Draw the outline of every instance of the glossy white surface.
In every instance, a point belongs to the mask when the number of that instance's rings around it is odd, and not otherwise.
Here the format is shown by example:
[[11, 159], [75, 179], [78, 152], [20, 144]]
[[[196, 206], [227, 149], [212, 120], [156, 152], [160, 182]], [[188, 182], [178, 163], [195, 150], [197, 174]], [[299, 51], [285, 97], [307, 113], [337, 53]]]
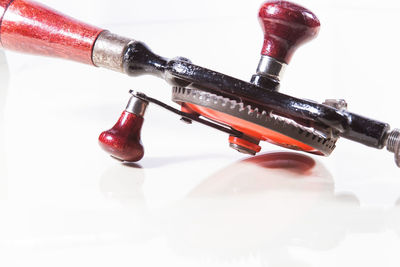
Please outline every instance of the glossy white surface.
[[[263, 143], [264, 154], [254, 158], [243, 156], [228, 148], [227, 136], [195, 124], [190, 126], [180, 123], [177, 117], [153, 106], [149, 107], [143, 131], [143, 139], [146, 149], [145, 159], [137, 165], [127, 166], [109, 158], [97, 145], [97, 134], [114, 124], [129, 99], [128, 89], [136, 89], [169, 103], [170, 93], [166, 83], [151, 77], [129, 78], [120, 74], [61, 60], [22, 55], [7, 51], [7, 65], [1, 50], [0, 64], [0, 266], [286, 266], [399, 266], [400, 232], [400, 171], [395, 166], [391, 154], [341, 140], [331, 158], [321, 158], [294, 153]], [[308, 0], [299, 2], [314, 11], [322, 21], [321, 33], [318, 39], [300, 49], [287, 69], [281, 91], [301, 97], [322, 101], [326, 98], [346, 98], [352, 111], [386, 121], [400, 128], [398, 116], [398, 68], [400, 39], [395, 33], [400, 22], [398, 2], [394, 1], [373, 1], [326, 1]], [[169, 57], [186, 56], [196, 63], [245, 79], [250, 79], [257, 66], [263, 36], [256, 20], [259, 1], [151, 1], [73, 1], [42, 1], [72, 15], [122, 34], [144, 41], [157, 53]], [[379, 36], [380, 40], [374, 43], [370, 35]]]

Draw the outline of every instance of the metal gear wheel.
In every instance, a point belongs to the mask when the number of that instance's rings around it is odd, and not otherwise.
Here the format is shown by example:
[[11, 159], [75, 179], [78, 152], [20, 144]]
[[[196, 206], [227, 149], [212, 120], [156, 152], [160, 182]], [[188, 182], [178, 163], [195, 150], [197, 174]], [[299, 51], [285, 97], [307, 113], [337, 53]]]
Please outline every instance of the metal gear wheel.
[[[297, 123], [293, 120], [276, 115], [271, 112], [264, 111], [231, 99], [197, 89], [178, 87], [173, 87], [172, 94], [172, 100], [179, 104], [189, 104], [215, 111], [249, 122], [257, 127], [262, 127], [290, 138], [312, 148], [312, 151], [306, 151], [298, 146], [288, 143], [270, 142], [290, 149], [299, 150], [315, 154], [327, 156], [335, 149], [335, 144], [338, 139], [336, 136], [330, 137], [329, 135], [311, 128], [306, 127]], [[203, 114], [199, 114], [209, 119], [215, 119], [207, 117]]]

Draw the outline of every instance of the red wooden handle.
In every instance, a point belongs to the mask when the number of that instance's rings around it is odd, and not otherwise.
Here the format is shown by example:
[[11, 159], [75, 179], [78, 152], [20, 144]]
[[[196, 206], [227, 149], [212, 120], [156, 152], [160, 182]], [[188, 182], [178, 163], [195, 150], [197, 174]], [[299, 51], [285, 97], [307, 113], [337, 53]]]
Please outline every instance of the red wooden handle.
[[141, 142], [141, 131], [144, 120], [142, 116], [136, 115], [130, 112], [124, 111], [118, 121], [113, 128], [100, 134], [99, 139], [99, 143], [101, 147], [113, 157], [123, 161], [136, 162], [143, 158], [144, 154], [144, 150], [143, 146]]
[[27, 53], [65, 58], [89, 64], [93, 64], [92, 59], [92, 50], [97, 37], [103, 30], [99, 28], [91, 26], [64, 15], [41, 4], [33, 1], [25, 0], [0, 0], [0, 43], [4, 48]]
[[317, 17], [310, 11], [296, 4], [284, 1], [276, 0], [278, 1], [269, 1], [263, 4], [259, 12], [259, 19], [265, 35], [264, 44], [262, 51], [262, 55], [269, 56], [276, 59], [281, 62], [285, 63], [289, 63], [290, 59], [297, 48], [304, 43], [316, 37], [319, 31], [320, 23]]

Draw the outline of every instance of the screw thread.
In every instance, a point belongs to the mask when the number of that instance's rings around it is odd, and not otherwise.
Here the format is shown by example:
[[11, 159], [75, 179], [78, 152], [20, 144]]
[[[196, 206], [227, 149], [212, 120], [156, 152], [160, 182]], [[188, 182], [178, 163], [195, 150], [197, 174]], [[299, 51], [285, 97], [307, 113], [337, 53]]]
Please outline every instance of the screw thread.
[[395, 129], [391, 131], [388, 136], [387, 143], [386, 148], [387, 146], [387, 150], [394, 153], [396, 151], [396, 147], [399, 146], [400, 146], [400, 129]]

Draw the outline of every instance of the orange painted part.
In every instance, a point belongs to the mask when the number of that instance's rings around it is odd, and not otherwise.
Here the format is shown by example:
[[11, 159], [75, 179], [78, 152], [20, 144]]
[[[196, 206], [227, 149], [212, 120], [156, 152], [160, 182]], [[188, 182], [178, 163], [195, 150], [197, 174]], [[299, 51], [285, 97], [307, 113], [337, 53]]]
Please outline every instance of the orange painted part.
[[261, 147], [258, 144], [252, 143], [248, 141], [237, 137], [231, 136], [229, 137], [229, 141], [231, 144], [235, 144], [239, 146], [244, 147], [253, 151], [257, 153], [261, 151]]
[[189, 114], [199, 114], [197, 113], [188, 107], [187, 107], [186, 103], [182, 103], [181, 107], [181, 111]]
[[273, 144], [292, 149], [299, 150], [307, 152], [321, 155], [323, 154], [316, 149], [306, 144], [277, 132], [261, 126], [227, 114], [204, 107], [197, 105], [189, 103], [184, 103], [185, 107], [190, 109], [203, 116], [222, 123], [229, 125], [235, 129], [242, 132], [247, 135], [255, 139], [266, 141]]

